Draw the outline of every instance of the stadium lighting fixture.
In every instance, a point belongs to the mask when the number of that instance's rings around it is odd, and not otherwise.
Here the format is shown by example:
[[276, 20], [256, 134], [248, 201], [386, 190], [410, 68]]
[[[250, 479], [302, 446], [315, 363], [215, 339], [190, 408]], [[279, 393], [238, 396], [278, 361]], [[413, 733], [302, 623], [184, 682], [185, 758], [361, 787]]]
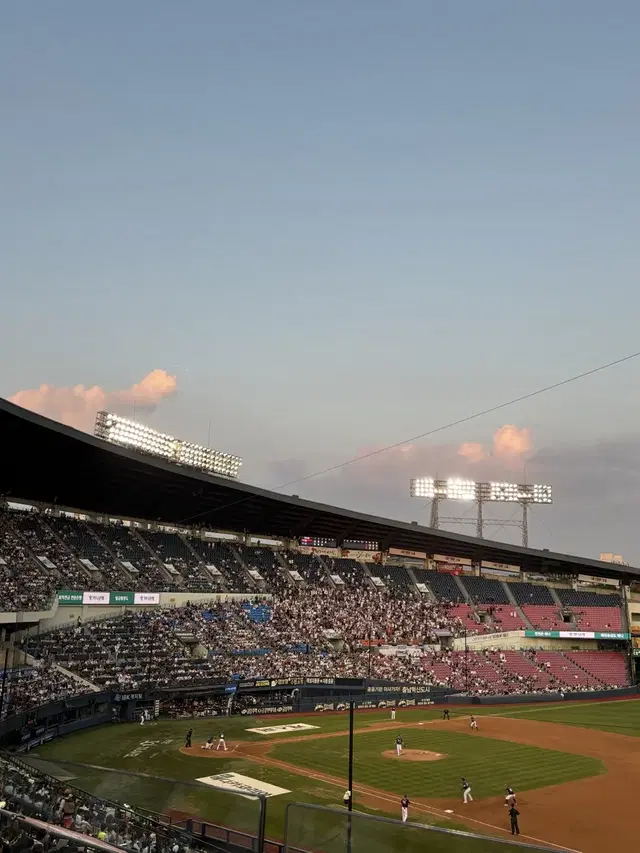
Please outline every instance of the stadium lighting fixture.
[[213, 475], [219, 475], [231, 478], [237, 478], [242, 464], [242, 458], [210, 448], [180, 440], [170, 435], [161, 433], [145, 425], [106, 411], [99, 411], [96, 418], [95, 433], [96, 437], [120, 446], [140, 451], [188, 467]]
[[[458, 478], [450, 478], [446, 480], [439, 480], [429, 477], [410, 479], [410, 497], [431, 501], [431, 513], [430, 526], [438, 530], [441, 520], [458, 524], [476, 523], [476, 536], [482, 537], [484, 528], [483, 507], [484, 503], [502, 503], [519, 504], [522, 509], [522, 522], [514, 522], [510, 520], [500, 522], [502, 526], [516, 525], [521, 528], [523, 545], [528, 547], [528, 507], [535, 504], [548, 505], [553, 503], [552, 486], [545, 484], [521, 484], [498, 482], [487, 482], [479, 483]], [[475, 502], [477, 506], [477, 517], [474, 522], [468, 518], [439, 518], [439, 504], [444, 500]]]
[[439, 481], [429, 477], [413, 478], [410, 482], [410, 495], [414, 498], [465, 501], [475, 501], [508, 503], [549, 504], [553, 503], [552, 494], [552, 486], [544, 484], [520, 484], [496, 482], [480, 483], [454, 478]]

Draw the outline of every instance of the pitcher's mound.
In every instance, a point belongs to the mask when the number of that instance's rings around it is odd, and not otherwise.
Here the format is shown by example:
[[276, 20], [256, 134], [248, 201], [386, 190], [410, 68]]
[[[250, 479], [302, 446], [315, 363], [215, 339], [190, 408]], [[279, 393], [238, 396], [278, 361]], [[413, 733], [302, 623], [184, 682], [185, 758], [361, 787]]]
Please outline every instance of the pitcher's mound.
[[387, 750], [382, 753], [383, 757], [398, 760], [423, 762], [440, 760], [446, 757], [444, 754], [424, 750], [404, 749], [400, 756], [397, 755], [395, 750]]

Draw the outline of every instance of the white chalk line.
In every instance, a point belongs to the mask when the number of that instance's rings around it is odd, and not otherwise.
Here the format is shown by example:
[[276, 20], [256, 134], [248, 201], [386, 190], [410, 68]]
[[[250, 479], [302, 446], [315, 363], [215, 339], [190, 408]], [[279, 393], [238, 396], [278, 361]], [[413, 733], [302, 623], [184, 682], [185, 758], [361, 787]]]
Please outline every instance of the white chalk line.
[[[334, 781], [330, 778], [309, 770], [303, 770], [294, 765], [290, 765], [277, 759], [271, 759], [266, 756], [262, 756], [257, 763], [266, 763], [276, 768], [308, 777], [313, 779], [343, 789], [344, 782]], [[397, 804], [397, 799], [377, 789], [356, 785], [353, 790], [387, 803]], [[567, 853], [581, 853], [581, 851], [521, 833], [520, 837], [530, 840]], [[414, 809], [448, 820], [452, 819], [444, 810], [421, 804], [414, 804]], [[484, 821], [454, 813], [459, 818], [467, 822], [476, 824], [503, 833], [507, 832], [504, 828]]]

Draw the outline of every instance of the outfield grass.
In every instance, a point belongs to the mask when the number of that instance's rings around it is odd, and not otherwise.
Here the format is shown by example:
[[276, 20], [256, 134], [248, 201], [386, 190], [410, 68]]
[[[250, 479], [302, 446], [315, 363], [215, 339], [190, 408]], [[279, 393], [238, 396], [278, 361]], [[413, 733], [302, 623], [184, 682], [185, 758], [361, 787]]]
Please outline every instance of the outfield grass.
[[[471, 783], [475, 797], [488, 797], [502, 794], [507, 784], [521, 791], [557, 784], [602, 773], [605, 769], [599, 760], [584, 756], [569, 754], [466, 734], [444, 731], [440, 729], [426, 728], [422, 730], [409, 730], [403, 734], [406, 748], [431, 751], [446, 755], [445, 759], [429, 762], [411, 762], [382, 757], [381, 752], [394, 748], [392, 733], [375, 732], [357, 735], [354, 774], [357, 782], [401, 795], [435, 798], [460, 796], [461, 777], [466, 777]], [[272, 753], [277, 759], [333, 775], [345, 776], [348, 756], [348, 736], [331, 739], [278, 745]]]
[[[292, 793], [269, 798], [267, 833], [272, 838], [283, 838], [285, 809], [288, 803], [299, 801], [323, 806], [341, 806], [343, 788], [304, 776], [262, 766], [241, 758], [212, 758], [185, 755], [178, 750], [184, 744], [184, 733], [192, 724], [194, 745], [205, 741], [208, 735], [220, 733], [221, 720], [196, 720], [192, 721], [164, 721], [143, 727], [136, 724], [107, 725], [83, 731], [48, 743], [30, 756], [52, 761], [51, 774], [64, 770], [65, 775], [76, 777], [69, 782], [102, 797], [159, 812], [171, 809], [193, 813], [205, 819], [255, 834], [257, 830], [257, 806], [250, 800], [225, 794], [211, 788], [192, 788], [178, 783], [228, 772], [234, 772], [287, 789]], [[315, 717], [267, 719], [260, 721], [239, 716], [224, 721], [224, 730], [229, 746], [236, 740], [266, 740], [262, 735], [245, 732], [247, 728], [303, 722], [318, 725], [317, 729], [294, 732], [290, 736], [343, 730], [348, 721], [344, 715], [319, 716]], [[361, 728], [389, 718], [388, 712], [362, 715], [358, 722]], [[390, 804], [389, 811], [358, 806], [363, 812], [398, 818], [399, 809]], [[123, 772], [108, 772], [107, 767], [114, 770], [146, 775], [128, 775]], [[156, 777], [165, 777], [178, 782], [165, 782]], [[461, 827], [446, 821], [446, 826]], [[77, 767], [76, 762], [91, 766]]]
[[[342, 787], [313, 779], [308, 775], [289, 773], [230, 756], [216, 759], [181, 754], [186, 729], [194, 727], [194, 746], [224, 730], [228, 742], [278, 740], [272, 755], [295, 765], [343, 778], [347, 775], [347, 736], [298, 742], [290, 738], [348, 730], [348, 713], [295, 716], [164, 721], [143, 727], [137, 724], [105, 725], [56, 740], [40, 748], [36, 754], [55, 763], [73, 778], [72, 783], [97, 795], [161, 812], [168, 808], [200, 815], [205, 819], [252, 833], [257, 832], [257, 808], [255, 802], [209, 788], [196, 788], [183, 784], [207, 776], [233, 771], [286, 789], [291, 793], [269, 798], [267, 833], [271, 838], [283, 838], [286, 805], [295, 801], [324, 806], [341, 806]], [[411, 797], [460, 797], [460, 776], [469, 777], [476, 798], [501, 794], [506, 783], [522, 791], [602, 773], [604, 768], [598, 760], [430, 727], [400, 731], [409, 749], [426, 749], [448, 755], [444, 760], [420, 763], [398, 762], [381, 757], [382, 750], [393, 749], [396, 730], [391, 724], [385, 731], [366, 731], [371, 727], [390, 720], [389, 710], [356, 712], [355, 780], [359, 783], [390, 792], [394, 801], [384, 811], [365, 808], [356, 800], [356, 808], [381, 816], [399, 817], [395, 799], [405, 793]], [[570, 702], [543, 705], [464, 707], [452, 710], [452, 718], [473, 714], [533, 719], [640, 736], [640, 701], [598, 703]], [[397, 723], [415, 723], [442, 718], [442, 708], [398, 709]], [[315, 728], [264, 736], [246, 729], [286, 725], [302, 722]], [[313, 817], [334, 834], [337, 845], [344, 844], [338, 818]], [[377, 848], [367, 834], [372, 830], [362, 829], [361, 843], [368, 853]], [[499, 848], [468, 844], [470, 853], [492, 853]], [[429, 836], [429, 850], [439, 851], [438, 840]], [[72, 766], [65, 762], [76, 762], [93, 767]], [[458, 850], [447, 841], [447, 853]], [[326, 853], [333, 849], [327, 840]], [[415, 839], [406, 850], [415, 848]], [[162, 781], [161, 776], [176, 782]]]
[[506, 708], [499, 710], [500, 716], [518, 718], [522, 718], [607, 731], [618, 734], [640, 737], [640, 700], [626, 700], [622, 701], [596, 702], [590, 703], [584, 702], [569, 704], [554, 703], [548, 706], [528, 707], [512, 711]]

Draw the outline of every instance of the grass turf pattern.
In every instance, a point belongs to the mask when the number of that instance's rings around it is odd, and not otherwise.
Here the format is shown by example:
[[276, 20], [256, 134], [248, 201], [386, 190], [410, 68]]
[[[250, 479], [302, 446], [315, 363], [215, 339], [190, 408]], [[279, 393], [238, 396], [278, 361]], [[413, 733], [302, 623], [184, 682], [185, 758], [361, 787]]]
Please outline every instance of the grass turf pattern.
[[[211, 789], [201, 790], [159, 781], [156, 776], [191, 782], [201, 776], [235, 772], [288, 789], [291, 793], [269, 799], [267, 835], [283, 838], [285, 806], [296, 801], [325, 806], [340, 805], [343, 789], [307, 776], [262, 766], [242, 758], [205, 758], [184, 755], [180, 751], [187, 729], [192, 726], [194, 746], [224, 731], [230, 747], [237, 741], [279, 741], [272, 755], [297, 765], [344, 778], [346, 774], [347, 737], [308, 741], [290, 741], [301, 736], [347, 731], [348, 713], [295, 716], [164, 721], [142, 727], [137, 724], [109, 725], [87, 730], [47, 743], [36, 754], [55, 763], [74, 779], [71, 783], [104, 797], [124, 801], [159, 812], [167, 808], [199, 814], [202, 818], [255, 833], [256, 805]], [[388, 710], [356, 712], [356, 782], [392, 792], [393, 796], [460, 797], [459, 776], [469, 776], [476, 799], [502, 793], [504, 785], [510, 784], [520, 791], [600, 773], [603, 767], [594, 759], [518, 745], [430, 727], [400, 730], [408, 748], [427, 749], [449, 755], [441, 761], [395, 765], [379, 753], [393, 747], [396, 733]], [[600, 729], [630, 735], [640, 736], [640, 701], [573, 703], [569, 701], [549, 705], [493, 706], [451, 709], [452, 719], [469, 715], [522, 718]], [[398, 709], [398, 725], [442, 718], [442, 708]], [[318, 728], [264, 736], [246, 729], [286, 725], [299, 722]], [[137, 776], [66, 765], [69, 760], [147, 775]], [[380, 812], [355, 802], [357, 808], [370, 813], [398, 818], [399, 810], [392, 802]], [[391, 728], [380, 732], [367, 732], [367, 728], [385, 721]], [[439, 850], [435, 834], [429, 836], [429, 849]], [[418, 822], [427, 823], [425, 815], [412, 815]], [[330, 827], [332, 819], [314, 818]], [[372, 843], [366, 842], [367, 853], [373, 852]], [[459, 828], [459, 824], [446, 822], [448, 828]], [[452, 853], [457, 847], [442, 847]]]
[[[406, 748], [432, 751], [448, 756], [442, 760], [430, 762], [407, 762], [400, 759], [382, 757], [381, 752], [393, 748], [394, 742], [391, 732], [364, 733], [357, 736], [355, 755], [355, 777], [359, 783], [383, 789], [401, 796], [406, 792], [410, 797], [445, 798], [460, 796], [461, 777], [466, 777], [472, 785], [474, 798], [488, 797], [502, 794], [507, 784], [520, 791], [551, 785], [599, 774], [604, 771], [603, 765], [596, 759], [491, 739], [478, 736], [425, 728], [406, 730], [403, 734]], [[348, 752], [348, 737], [278, 745], [271, 754], [283, 761], [336, 776], [345, 776]]]

